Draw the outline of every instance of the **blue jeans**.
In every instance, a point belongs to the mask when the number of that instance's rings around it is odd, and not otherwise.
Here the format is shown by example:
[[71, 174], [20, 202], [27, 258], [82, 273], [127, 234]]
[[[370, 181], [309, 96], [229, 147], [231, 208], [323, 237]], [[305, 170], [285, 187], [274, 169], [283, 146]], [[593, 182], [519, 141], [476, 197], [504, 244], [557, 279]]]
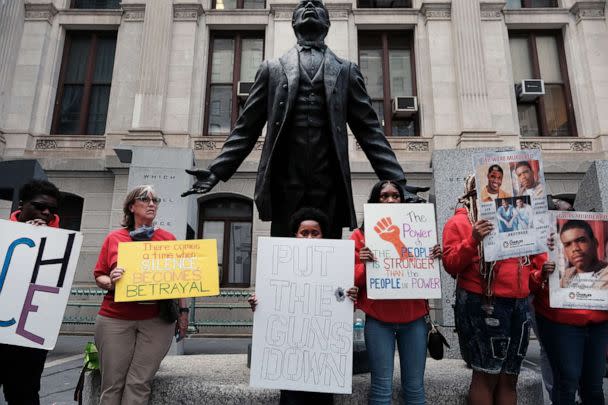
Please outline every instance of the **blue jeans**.
[[575, 405], [575, 394], [578, 388], [584, 405], [604, 405], [604, 397], [602, 385], [606, 361], [606, 351], [608, 347], [608, 322], [579, 326], [556, 323], [536, 314], [539, 333], [539, 337], [547, 353], [552, 368], [554, 381], [552, 398], [555, 405]]
[[395, 340], [398, 346], [401, 371], [401, 382], [404, 402], [409, 405], [425, 404], [424, 379], [424, 374], [426, 362], [427, 338], [428, 328], [424, 316], [409, 323], [386, 323], [367, 316], [365, 327], [365, 340], [368, 353], [371, 376], [371, 385], [369, 395], [369, 405], [392, 404], [392, 389], [395, 347]]

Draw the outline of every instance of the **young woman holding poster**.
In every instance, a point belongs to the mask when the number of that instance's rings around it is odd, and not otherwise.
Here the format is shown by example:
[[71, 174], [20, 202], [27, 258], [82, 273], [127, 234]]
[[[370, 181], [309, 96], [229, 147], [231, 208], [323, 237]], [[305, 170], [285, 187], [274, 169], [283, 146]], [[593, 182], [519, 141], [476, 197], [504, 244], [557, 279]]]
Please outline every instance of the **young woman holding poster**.
[[[161, 319], [159, 302], [114, 302], [114, 285], [124, 275], [124, 269], [117, 268], [118, 245], [122, 242], [175, 240], [175, 236], [169, 232], [153, 226], [160, 200], [150, 185], [135, 186], [127, 195], [123, 205], [123, 228], [110, 232], [105, 239], [94, 272], [96, 283], [99, 287], [108, 291], [104, 298], [96, 320], [95, 331], [95, 343], [99, 351], [101, 378], [101, 388], [100, 405], [147, 404], [151, 390], [150, 384], [170, 346], [176, 329], [176, 323]], [[182, 338], [187, 330], [188, 322], [186, 300], [180, 298], [180, 314], [177, 324], [179, 334]]]
[[517, 401], [516, 386], [519, 372], [528, 347], [530, 322], [527, 299], [530, 293], [528, 281], [531, 272], [541, 268], [546, 259], [546, 254], [505, 259], [497, 262], [484, 262], [482, 241], [493, 229], [493, 223], [478, 217], [475, 178], [471, 174], [465, 181], [465, 193], [460, 198], [454, 216], [447, 221], [443, 233], [443, 243], [444, 249], [443, 262], [445, 270], [457, 280], [455, 318], [462, 356], [473, 369], [468, 395], [468, 405], [515, 405]]
[[[548, 261], [543, 267], [530, 275], [530, 285], [535, 296], [533, 300], [540, 341], [546, 351], [553, 374], [552, 399], [554, 405], [574, 405], [576, 391], [578, 390], [583, 404], [604, 404], [603, 379], [606, 369], [605, 355], [608, 348], [608, 311], [580, 309], [550, 308], [548, 277], [556, 268], [555, 262]], [[585, 221], [569, 221], [575, 223], [568, 229], [563, 226], [560, 237], [565, 245], [568, 241], [571, 250], [576, 253], [576, 260], [580, 258], [583, 252], [590, 247], [595, 251], [597, 250], [597, 241], [590, 237], [592, 230]], [[554, 250], [554, 237], [552, 234], [548, 241], [549, 249]]]
[[[329, 222], [327, 216], [321, 211], [315, 208], [305, 207], [295, 212], [290, 221], [290, 229], [295, 238], [321, 239], [328, 234], [328, 226]], [[287, 390], [281, 390], [279, 405], [307, 405], [311, 404], [318, 405], [329, 405], [333, 404], [333, 394], [314, 392], [293, 391]], [[358, 287], [352, 287], [345, 292], [351, 300], [356, 303], [358, 291]], [[247, 300], [253, 312], [259, 302], [254, 292]]]
[[[355, 243], [355, 283], [360, 289], [357, 307], [366, 313], [365, 339], [371, 373], [371, 385], [369, 395], [369, 404], [391, 404], [395, 345], [395, 341], [399, 351], [403, 399], [406, 404], [425, 404], [424, 377], [426, 358], [428, 326], [425, 318], [429, 311], [427, 300], [420, 299], [400, 300], [375, 300], [367, 298], [366, 285], [366, 271], [365, 262], [375, 260], [373, 253], [365, 244], [364, 225], [355, 230], [351, 236]], [[367, 203], [401, 203], [405, 201], [402, 188], [395, 181], [380, 181], [373, 186]], [[435, 245], [431, 254], [431, 258], [441, 258], [441, 246]]]

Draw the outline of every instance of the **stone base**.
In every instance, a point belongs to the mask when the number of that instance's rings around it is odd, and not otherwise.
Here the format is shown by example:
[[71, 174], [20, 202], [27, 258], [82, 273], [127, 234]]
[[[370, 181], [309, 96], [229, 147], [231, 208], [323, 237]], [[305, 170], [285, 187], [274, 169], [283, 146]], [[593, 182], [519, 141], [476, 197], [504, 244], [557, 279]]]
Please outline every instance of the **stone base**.
[[[152, 384], [151, 405], [195, 404], [202, 403], [206, 405], [227, 404], [235, 405], [244, 404], [277, 404], [279, 399], [279, 390], [249, 388], [249, 371], [246, 367], [246, 355], [199, 355], [174, 357], [166, 357]], [[462, 361], [445, 359], [437, 361], [428, 358], [425, 376], [426, 403], [436, 405], [466, 404], [466, 396], [470, 382], [471, 372]], [[518, 405], [537, 405], [543, 403], [542, 386], [539, 374], [529, 369], [523, 369], [518, 382]], [[349, 395], [334, 395], [334, 404], [339, 405], [366, 404], [370, 381], [370, 374], [353, 375], [353, 393]], [[99, 404], [99, 372], [87, 374], [85, 382], [84, 401], [88, 404]], [[401, 392], [398, 360], [396, 356], [393, 383], [393, 403], [397, 403]]]
[[504, 146], [504, 142], [502, 138], [497, 135], [496, 131], [489, 130], [487, 131], [481, 131], [471, 132], [463, 131], [460, 135], [457, 145], [459, 149], [472, 148], [489, 147]]

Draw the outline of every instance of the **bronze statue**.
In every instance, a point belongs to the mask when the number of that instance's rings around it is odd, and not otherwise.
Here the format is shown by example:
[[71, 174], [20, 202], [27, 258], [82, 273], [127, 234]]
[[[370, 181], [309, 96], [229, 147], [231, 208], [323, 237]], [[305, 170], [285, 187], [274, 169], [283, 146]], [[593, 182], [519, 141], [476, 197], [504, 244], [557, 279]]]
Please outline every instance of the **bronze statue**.
[[288, 227], [290, 217], [299, 207], [308, 206], [319, 208], [331, 219], [329, 238], [340, 238], [344, 226], [353, 229], [357, 226], [353, 202], [348, 153], [347, 122], [380, 180], [397, 180], [404, 188], [409, 202], [421, 201], [414, 193], [425, 189], [405, 186], [406, 181], [404, 173], [384, 134], [365, 87], [364, 79], [357, 65], [349, 61], [338, 58], [324, 43], [330, 24], [328, 12], [321, 0], [300, 1], [293, 13], [292, 24], [298, 43], [279, 59], [265, 60], [260, 67], [243, 110], [219, 155], [206, 170], [186, 171], [198, 178], [192, 189], [183, 194], [207, 193], [221, 180], [227, 182], [253, 148], [266, 123], [267, 129], [256, 180], [255, 199], [261, 220], [271, 221], [271, 236], [291, 236]]

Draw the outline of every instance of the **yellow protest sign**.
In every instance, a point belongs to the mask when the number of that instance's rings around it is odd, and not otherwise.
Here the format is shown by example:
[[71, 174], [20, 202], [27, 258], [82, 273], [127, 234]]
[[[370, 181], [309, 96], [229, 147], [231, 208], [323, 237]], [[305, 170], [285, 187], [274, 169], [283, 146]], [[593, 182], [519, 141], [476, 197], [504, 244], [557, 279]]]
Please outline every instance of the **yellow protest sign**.
[[142, 301], [219, 295], [219, 281], [216, 240], [189, 240], [181, 241], [137, 242], [119, 243], [117, 267], [125, 269], [123, 277], [116, 283], [115, 294], [115, 302]]

